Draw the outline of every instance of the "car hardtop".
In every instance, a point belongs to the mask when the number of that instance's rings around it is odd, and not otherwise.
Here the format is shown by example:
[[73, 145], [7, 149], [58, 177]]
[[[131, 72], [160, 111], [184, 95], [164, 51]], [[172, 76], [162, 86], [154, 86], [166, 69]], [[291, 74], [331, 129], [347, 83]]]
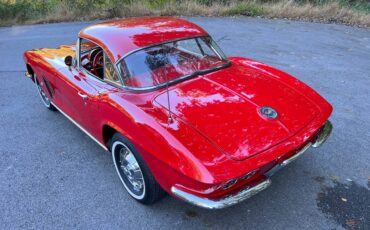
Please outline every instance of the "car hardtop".
[[144, 17], [142, 18], [134, 18], [117, 20], [104, 22], [92, 25], [85, 28], [80, 31], [79, 36], [82, 39], [86, 39], [91, 41], [102, 47], [113, 62], [116, 62], [128, 54], [141, 48], [164, 42], [188, 37], [207, 36], [207, 32], [195, 24], [180, 18], [166, 17]]

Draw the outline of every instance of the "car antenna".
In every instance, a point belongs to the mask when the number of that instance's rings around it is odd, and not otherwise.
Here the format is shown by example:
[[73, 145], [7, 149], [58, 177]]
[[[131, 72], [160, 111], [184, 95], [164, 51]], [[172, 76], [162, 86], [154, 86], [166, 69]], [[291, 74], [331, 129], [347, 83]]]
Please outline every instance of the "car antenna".
[[[164, 72], [166, 84], [166, 92], [167, 96], [168, 110], [169, 111], [168, 118], [168, 122], [169, 124], [173, 123], [173, 120], [172, 115], [170, 102], [169, 87], [169, 82], [167, 74], [167, 65], [169, 64], [168, 61], [167, 55], [167, 51], [168, 50], [164, 49], [165, 54], [164, 59], [165, 63], [165, 67]], [[165, 44], [162, 45], [165, 46]]]

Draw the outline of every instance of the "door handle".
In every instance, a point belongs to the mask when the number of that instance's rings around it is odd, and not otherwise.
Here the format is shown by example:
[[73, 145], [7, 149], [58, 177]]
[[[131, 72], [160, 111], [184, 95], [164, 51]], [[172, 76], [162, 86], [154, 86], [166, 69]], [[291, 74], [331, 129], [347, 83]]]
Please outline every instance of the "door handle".
[[88, 96], [87, 95], [80, 92], [78, 92], [78, 94], [83, 100], [87, 100], [88, 98]]

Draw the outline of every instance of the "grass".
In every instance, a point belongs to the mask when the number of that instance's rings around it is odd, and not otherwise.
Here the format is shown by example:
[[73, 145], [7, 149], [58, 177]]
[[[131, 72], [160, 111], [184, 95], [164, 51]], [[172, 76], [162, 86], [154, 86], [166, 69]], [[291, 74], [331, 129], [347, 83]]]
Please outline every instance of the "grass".
[[268, 18], [284, 18], [289, 19], [339, 23], [365, 27], [370, 27], [370, 2], [367, 0], [218, 0], [214, 1], [210, 0], [142, 0], [140, 1], [128, 0], [19, 0], [0, 0], [0, 26], [6, 26], [20, 24], [27, 24], [68, 21], [120, 18], [125, 17], [156, 15], [193, 16], [226, 16], [241, 15], [257, 17], [258, 16]]
[[236, 4], [229, 7], [225, 12], [226, 15], [235, 15], [254, 16], [260, 16], [264, 15], [264, 8], [262, 7], [263, 6], [255, 3], [257, 2], [241, 2], [238, 4]]

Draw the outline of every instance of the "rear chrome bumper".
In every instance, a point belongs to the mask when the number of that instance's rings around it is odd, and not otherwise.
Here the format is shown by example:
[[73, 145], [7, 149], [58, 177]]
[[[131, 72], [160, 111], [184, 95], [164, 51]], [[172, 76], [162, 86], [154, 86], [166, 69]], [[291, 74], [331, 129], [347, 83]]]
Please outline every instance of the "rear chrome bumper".
[[208, 209], [220, 209], [228, 207], [234, 205], [243, 201], [251, 197], [264, 190], [271, 184], [271, 180], [268, 178], [278, 171], [295, 160], [299, 157], [311, 147], [318, 147], [324, 143], [327, 139], [331, 133], [333, 127], [329, 119], [323, 126], [315, 141], [312, 144], [311, 141], [295, 154], [289, 158], [278, 164], [268, 171], [265, 175], [267, 179], [257, 184], [252, 187], [248, 187], [242, 190], [235, 194], [229, 195], [220, 199], [216, 200], [209, 199], [200, 197], [184, 191], [174, 186], [171, 189], [172, 194], [177, 197], [196, 206]]
[[279, 164], [276, 165], [266, 173], [264, 174], [269, 177], [270, 177], [278, 171], [289, 164], [294, 161], [309, 149], [312, 145], [312, 143], [310, 142], [306, 145], [299, 151], [295, 154], [289, 158], [285, 160]]
[[234, 205], [243, 201], [251, 197], [267, 188], [271, 183], [271, 179], [267, 179], [252, 187], [247, 188], [238, 192], [238, 193], [222, 198], [218, 200], [213, 200], [196, 196], [192, 194], [183, 191], [175, 187], [171, 187], [171, 192], [177, 197], [192, 204], [203, 208], [212, 209], [220, 209], [228, 207]]
[[315, 148], [320, 146], [327, 140], [330, 135], [332, 131], [333, 127], [330, 121], [328, 119], [323, 126], [320, 132], [317, 137], [316, 141], [312, 144], [312, 147], [316, 147]]
[[[235, 194], [227, 196], [218, 200], [213, 200], [205, 198], [199, 197], [184, 191], [174, 186], [171, 189], [172, 194], [179, 198], [192, 204], [203, 208], [212, 209], [220, 209], [228, 207], [234, 205], [243, 201], [253, 196], [267, 188], [271, 184], [271, 180], [268, 178], [263, 181], [252, 187], [248, 187], [242, 190]], [[287, 165], [295, 160], [305, 152], [313, 144], [310, 142], [298, 152], [291, 157], [285, 160], [281, 163], [276, 165], [265, 174], [265, 176], [269, 177]]]

